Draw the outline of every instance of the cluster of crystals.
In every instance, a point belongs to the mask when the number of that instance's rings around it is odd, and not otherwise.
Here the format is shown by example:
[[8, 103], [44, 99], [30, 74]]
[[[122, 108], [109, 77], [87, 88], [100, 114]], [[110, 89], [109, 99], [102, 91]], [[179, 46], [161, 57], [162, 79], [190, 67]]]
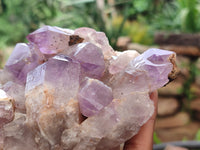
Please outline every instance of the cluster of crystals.
[[0, 149], [10, 150], [15, 149], [25, 150], [29, 149], [36, 150], [92, 150], [111, 149], [119, 145], [136, 134], [142, 125], [150, 118], [154, 111], [154, 106], [149, 97], [149, 92], [157, 89], [168, 83], [168, 74], [174, 69], [169, 57], [176, 55], [172, 52], [158, 49], [150, 49], [140, 55], [137, 51], [131, 50], [121, 52], [117, 52], [112, 49], [105, 34], [89, 28], [79, 28], [75, 30], [64, 29], [57, 27], [45, 26], [26, 36], [29, 43], [21, 43], [17, 44], [7, 62], [5, 66], [4, 70], [0, 70]]

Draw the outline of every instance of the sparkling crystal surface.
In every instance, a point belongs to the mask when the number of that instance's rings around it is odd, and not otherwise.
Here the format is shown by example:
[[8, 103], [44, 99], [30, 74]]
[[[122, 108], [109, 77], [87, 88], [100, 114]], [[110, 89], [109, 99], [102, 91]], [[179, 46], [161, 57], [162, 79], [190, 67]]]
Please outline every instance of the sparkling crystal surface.
[[149, 96], [149, 93], [160, 88], [169, 82], [168, 77], [173, 76], [176, 69], [174, 52], [157, 49], [150, 49], [146, 51], [141, 55], [134, 50], [129, 50], [122, 52], [114, 51], [110, 45], [106, 36], [103, 32], [98, 32], [93, 29], [84, 27], [73, 30], [56, 27], [45, 26], [26, 36], [30, 43], [26, 44], [22, 43], [17, 44], [7, 62], [4, 69], [0, 71], [0, 149], [13, 150], [110, 150], [123, 143], [138, 133], [142, 125], [144, 125], [152, 115], [154, 111], [154, 105]]

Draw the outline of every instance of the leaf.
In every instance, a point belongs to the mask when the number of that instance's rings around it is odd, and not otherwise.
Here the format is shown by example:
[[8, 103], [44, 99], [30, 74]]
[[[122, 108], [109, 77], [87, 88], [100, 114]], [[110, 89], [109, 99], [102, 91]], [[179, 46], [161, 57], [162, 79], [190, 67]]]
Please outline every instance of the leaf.
[[150, 0], [135, 0], [134, 2], [133, 0], [133, 5], [138, 12], [142, 12], [148, 10], [149, 6], [149, 4]]
[[195, 140], [196, 139], [198, 141], [200, 141], [200, 129], [199, 129], [196, 134]]
[[158, 136], [157, 135], [155, 131], [153, 134], [153, 140], [155, 144], [159, 144], [162, 143]]
[[65, 7], [69, 6], [73, 6], [74, 5], [88, 3], [95, 2], [95, 0], [71, 0], [63, 2], [62, 0], [59, 1], [63, 3]]

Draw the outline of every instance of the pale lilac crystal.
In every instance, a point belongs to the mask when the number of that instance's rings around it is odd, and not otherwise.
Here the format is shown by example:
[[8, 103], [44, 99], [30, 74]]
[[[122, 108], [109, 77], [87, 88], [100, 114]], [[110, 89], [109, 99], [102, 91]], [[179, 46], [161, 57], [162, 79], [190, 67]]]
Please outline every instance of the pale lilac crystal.
[[123, 52], [114, 52], [110, 46], [107, 38], [104, 33], [88, 28], [81, 28], [74, 30], [64, 29], [57, 27], [44, 26], [27, 36], [30, 43], [28, 45], [21, 43], [16, 46], [11, 56], [7, 62], [4, 70], [0, 70], [0, 89], [0, 108], [0, 149], [18, 149], [23, 150], [28, 149], [39, 150], [92, 150], [96, 149], [101, 150], [113, 149], [133, 136], [137, 134], [141, 126], [145, 124], [152, 115], [154, 111], [154, 106], [149, 96], [149, 92], [161, 87], [169, 81], [168, 79], [174, 71], [175, 67], [175, 53], [157, 49], [151, 49], [140, 55], [135, 50], [130, 50]]
[[113, 60], [112, 58], [109, 68], [109, 72], [112, 74], [115, 74], [120, 72], [124, 70], [131, 60], [132, 60], [140, 54], [137, 51], [133, 50], [127, 50], [123, 52], [116, 52], [116, 55], [118, 56], [113, 56]]
[[[85, 120], [80, 126], [69, 129], [64, 131], [62, 137], [62, 141], [63, 145], [69, 149], [91, 149], [95, 147], [97, 150], [111, 149], [131, 138], [133, 136], [137, 134], [141, 126], [150, 118], [154, 111], [154, 103], [150, 100], [148, 92], [136, 92], [129, 95], [120, 100], [113, 100], [109, 105], [105, 107], [97, 114]], [[67, 137], [71, 137], [69, 138], [66, 140]]]
[[[70, 58], [63, 55], [57, 55], [38, 67], [28, 74], [26, 88], [26, 100], [27, 120], [28, 124], [33, 128], [38, 126], [43, 136], [53, 145], [60, 143], [58, 138], [64, 129], [65, 125], [65, 116], [69, 117], [68, 114], [71, 114], [70, 111], [63, 109], [68, 106], [69, 101], [76, 99], [76, 95], [78, 91], [79, 87], [80, 65], [77, 61], [75, 61]], [[56, 123], [50, 120], [57, 120]], [[49, 115], [54, 113], [56, 115]], [[53, 127], [57, 125], [56, 129]], [[45, 122], [49, 122], [48, 124]], [[67, 107], [70, 108], [72, 107]], [[77, 111], [72, 111], [75, 112]], [[77, 119], [78, 121], [78, 116]]]
[[26, 112], [25, 103], [25, 94], [24, 96], [25, 92], [24, 94], [25, 87], [24, 86], [11, 81], [7, 82], [7, 83], [3, 85], [2, 89], [10, 96], [15, 100], [15, 111], [19, 112], [24, 113]]
[[[34, 70], [28, 74], [26, 88], [26, 94], [30, 99], [26, 99], [26, 105], [33, 105], [32, 101], [34, 101], [34, 105], [29, 107], [28, 106], [29, 110], [30, 111], [34, 113], [38, 112], [43, 105], [48, 105], [61, 106], [67, 104], [69, 100], [75, 98], [76, 94], [78, 91], [79, 86], [80, 64], [70, 58], [63, 55], [59, 55], [54, 57], [45, 63], [39, 66]], [[32, 92], [36, 92], [34, 96], [32, 96]], [[41, 91], [42, 93], [38, 93], [35, 91]], [[45, 101], [45, 97], [49, 97], [46, 99]]]
[[77, 37], [79, 36], [73, 35], [74, 31], [73, 30], [61, 29], [57, 27], [45, 26], [44, 26], [39, 29], [31, 33], [27, 36], [27, 38], [30, 43], [34, 43], [40, 50], [43, 54], [57, 54], [65, 50], [71, 45], [81, 42], [83, 40], [79, 41], [81, 39]]
[[106, 106], [113, 100], [112, 89], [104, 84], [104, 83], [100, 81], [95, 79], [91, 79], [87, 78], [81, 86], [78, 95], [78, 97], [81, 113], [84, 115], [88, 117], [92, 116], [96, 114], [102, 109]]
[[[153, 89], [151, 85], [153, 85], [155, 80], [160, 81], [154, 88], [158, 88], [161, 86], [165, 85], [168, 80], [168, 75], [172, 70], [172, 65], [170, 61], [170, 56], [175, 55], [173, 52], [165, 51], [157, 49], [151, 49], [145, 53], [135, 58], [121, 73], [116, 75], [111, 79], [111, 83], [113, 83], [113, 93], [115, 99], [109, 105], [105, 107], [97, 114], [91, 117], [86, 120], [78, 127], [67, 130], [63, 132], [62, 139], [63, 145], [67, 145], [73, 143], [69, 149], [91, 149], [94, 147], [100, 150], [113, 148], [117, 145], [124, 142], [128, 139], [135, 135], [139, 130], [142, 125], [151, 117], [154, 111], [154, 106], [152, 102], [149, 97], [149, 92]], [[146, 69], [145, 66], [150, 64], [153, 68], [157, 68], [161, 75], [147, 76], [156, 70]], [[68, 135], [72, 138], [66, 141], [65, 138], [66, 135]], [[134, 73], [130, 71], [135, 69], [138, 69]], [[167, 71], [163, 73], [163, 66]], [[92, 144], [87, 142], [93, 140]]]
[[105, 70], [105, 66], [104, 57], [100, 48], [91, 43], [87, 42], [85, 43], [81, 43], [76, 45], [76, 50], [74, 54], [73, 55], [74, 58], [80, 63], [82, 68], [82, 72], [83, 76], [86, 76], [99, 79], [101, 77], [102, 77]]
[[46, 88], [46, 87], [50, 89], [54, 89], [55, 98], [60, 100], [63, 102], [62, 98], [67, 98], [69, 99], [75, 97], [75, 95], [79, 87], [79, 86], [80, 64], [72, 59], [66, 56], [62, 55], [58, 55], [50, 59], [45, 63], [39, 66], [34, 70], [28, 74], [26, 88], [26, 92], [28, 92], [36, 88], [41, 85], [42, 86]]
[[79, 29], [74, 30], [74, 34], [76, 34], [85, 39], [84, 40], [83, 42], [90, 42], [101, 48], [104, 55], [105, 60], [106, 59], [110, 59], [113, 54], [114, 56], [114, 51], [110, 45], [109, 44], [108, 38], [106, 37], [105, 33], [101, 32], [98, 32], [91, 28], [83, 27], [81, 28], [77, 28]]
[[[27, 73], [32, 70], [40, 64], [41, 64], [43, 60], [43, 57], [39, 55], [37, 51], [35, 49], [31, 49], [30, 46], [24, 43], [18, 43], [14, 49], [11, 55], [6, 63], [5, 68], [5, 70], [11, 73], [14, 77], [15, 82], [22, 84], [25, 84], [26, 80]], [[31, 46], [32, 48], [34, 47], [32, 46]]]
[[13, 76], [12, 73], [5, 69], [0, 69], [0, 84], [2, 85], [9, 81], [13, 80]]
[[138, 76], [144, 76], [143, 80], [145, 80], [147, 86], [149, 87], [150, 91], [153, 91], [159, 88], [160, 88], [169, 82], [168, 76], [171, 71], [172, 71], [173, 65], [170, 61], [170, 57], [175, 54], [174, 52], [162, 50], [160, 49], [149, 49], [142, 54], [131, 61], [129, 65], [126, 69], [125, 71], [126, 73], [131, 75], [134, 78], [141, 78]]
[[130, 93], [134, 91], [142, 91], [140, 92], [150, 91], [150, 92], [162, 87], [163, 86], [167, 83], [169, 82], [168, 76], [171, 71], [172, 71], [173, 65], [170, 61], [170, 57], [176, 53], [168, 51], [157, 49], [150, 49], [133, 59], [121, 74], [116, 75], [112, 81], [113, 93], [115, 98], [119, 98]]
[[6, 124], [12, 121], [14, 117], [14, 100], [10, 97], [7, 95], [5, 91], [0, 89], [0, 128], [5, 124]]
[[[37, 136], [39, 135], [34, 135], [33, 130], [30, 129], [29, 126], [26, 125], [26, 118], [24, 114], [19, 114], [21, 113], [17, 114], [16, 115], [15, 120], [7, 124], [3, 127], [4, 135], [4, 139], [3, 146], [5, 150], [14, 150], [12, 149], [19, 150], [30, 150], [28, 149], [34, 150], [43, 149], [48, 150], [50, 149], [48, 143], [44, 140], [39, 137]], [[42, 144], [41, 142], [42, 140]]]

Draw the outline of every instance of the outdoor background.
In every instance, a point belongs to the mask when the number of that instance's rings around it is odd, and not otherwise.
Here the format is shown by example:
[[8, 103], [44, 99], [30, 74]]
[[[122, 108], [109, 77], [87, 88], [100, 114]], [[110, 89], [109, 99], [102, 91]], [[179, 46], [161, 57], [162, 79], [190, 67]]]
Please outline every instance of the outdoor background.
[[115, 50], [122, 51], [128, 49], [134, 49], [142, 52], [151, 47], [161, 48], [175, 51], [177, 54], [177, 63], [180, 70], [180, 74], [176, 80], [159, 91], [159, 103], [158, 114], [154, 136], [154, 143], [159, 143], [171, 141], [196, 140], [200, 140], [200, 58], [199, 60], [200, 52], [200, 0], [104, 0], [17, 0], [0, 0], [0, 68], [2, 68], [13, 49], [16, 43], [23, 42], [27, 42], [26, 37], [29, 33], [44, 25], [50, 25], [73, 29], [84, 26], [93, 28], [99, 31], [105, 32], [109, 39], [110, 43]]

